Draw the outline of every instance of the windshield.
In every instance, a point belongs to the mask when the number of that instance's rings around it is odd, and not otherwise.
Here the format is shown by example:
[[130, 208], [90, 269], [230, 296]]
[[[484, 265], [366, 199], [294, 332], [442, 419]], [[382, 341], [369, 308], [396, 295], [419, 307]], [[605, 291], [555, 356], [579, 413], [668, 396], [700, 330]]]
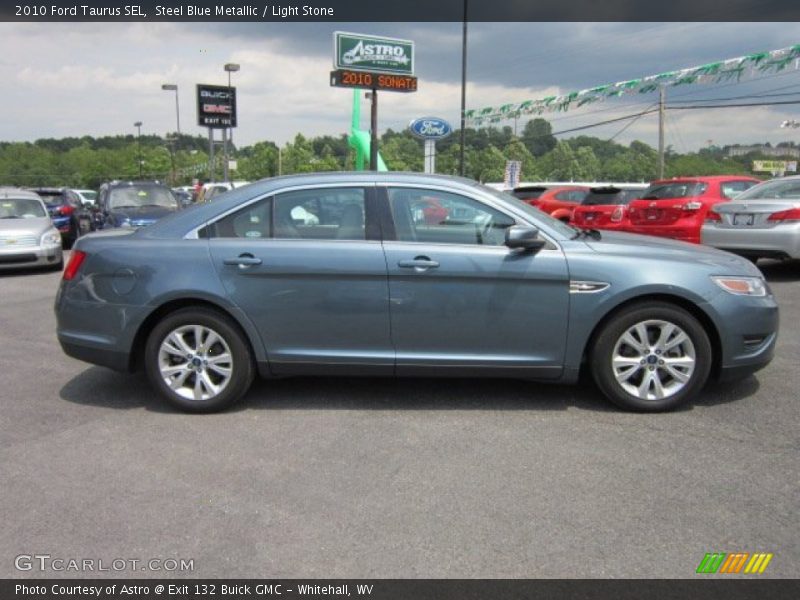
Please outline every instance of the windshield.
[[587, 194], [582, 203], [584, 205], [622, 205], [627, 204], [632, 200], [640, 197], [644, 190], [628, 189], [624, 190], [613, 188], [608, 189], [592, 190]]
[[576, 234], [576, 229], [534, 207], [513, 195], [479, 184], [482, 190], [514, 206], [539, 220], [544, 222], [550, 227], [566, 237], [571, 237]]
[[769, 181], [756, 185], [736, 196], [735, 202], [783, 199], [792, 200], [800, 200], [800, 178], [796, 179], [778, 179]]
[[177, 204], [176, 200], [170, 191], [166, 188], [152, 186], [140, 187], [135, 185], [112, 189], [109, 195], [109, 209], [129, 208], [151, 206], [159, 206], [167, 208], [177, 208]]
[[96, 200], [97, 194], [97, 192], [93, 191], [84, 190], [79, 193], [87, 200], [92, 201]]
[[653, 200], [664, 199], [683, 198], [701, 195], [705, 190], [706, 184], [690, 181], [676, 181], [667, 183], [656, 183], [651, 185], [639, 198]]
[[4, 219], [27, 218], [40, 218], [48, 216], [40, 201], [30, 198], [23, 199], [3, 199], [0, 203], [0, 218]]

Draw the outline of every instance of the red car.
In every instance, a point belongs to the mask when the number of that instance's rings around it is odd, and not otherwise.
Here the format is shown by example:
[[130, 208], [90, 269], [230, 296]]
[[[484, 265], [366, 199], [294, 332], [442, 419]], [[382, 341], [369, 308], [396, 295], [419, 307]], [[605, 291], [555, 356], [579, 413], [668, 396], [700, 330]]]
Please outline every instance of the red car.
[[591, 228], [605, 230], [624, 230], [627, 224], [627, 205], [633, 200], [640, 197], [644, 193], [646, 186], [642, 185], [637, 187], [624, 187], [608, 186], [592, 188], [579, 206], [575, 207], [570, 223], [581, 228]]
[[729, 176], [683, 177], [666, 180], [654, 181], [638, 200], [630, 201], [627, 218], [623, 230], [630, 232], [676, 239], [700, 244], [700, 233], [706, 214], [711, 206], [728, 200], [761, 181], [749, 176]]
[[556, 218], [566, 222], [570, 220], [573, 210], [584, 198], [589, 191], [589, 187], [579, 186], [566, 186], [552, 187], [531, 185], [518, 187], [512, 191], [512, 195], [534, 206]]

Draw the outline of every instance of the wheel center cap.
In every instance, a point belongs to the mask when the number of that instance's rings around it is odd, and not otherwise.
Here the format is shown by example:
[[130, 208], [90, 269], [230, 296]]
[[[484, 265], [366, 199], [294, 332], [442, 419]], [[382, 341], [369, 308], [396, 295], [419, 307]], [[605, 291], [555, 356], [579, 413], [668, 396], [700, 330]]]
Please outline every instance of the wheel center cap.
[[194, 367], [198, 367], [201, 366], [202, 362], [200, 358], [196, 357], [194, 357], [191, 362]]
[[650, 354], [646, 359], [648, 364], [653, 365], [657, 363], [658, 359], [658, 357], [654, 354]]

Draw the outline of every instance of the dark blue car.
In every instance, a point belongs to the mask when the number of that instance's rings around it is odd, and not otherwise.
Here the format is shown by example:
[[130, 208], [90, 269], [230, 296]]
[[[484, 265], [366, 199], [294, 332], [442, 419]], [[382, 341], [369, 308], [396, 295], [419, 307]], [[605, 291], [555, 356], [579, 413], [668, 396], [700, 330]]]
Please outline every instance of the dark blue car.
[[85, 229], [81, 228], [81, 222], [89, 219], [89, 213], [78, 194], [71, 190], [64, 188], [52, 187], [30, 188], [29, 190], [39, 195], [45, 204], [49, 215], [54, 225], [61, 234], [63, 246], [67, 249], [71, 247]]
[[145, 181], [115, 181], [101, 186], [97, 203], [97, 211], [94, 222], [95, 229], [118, 228], [135, 228], [151, 225], [161, 218], [178, 210], [180, 205], [171, 190], [166, 186], [157, 182]]

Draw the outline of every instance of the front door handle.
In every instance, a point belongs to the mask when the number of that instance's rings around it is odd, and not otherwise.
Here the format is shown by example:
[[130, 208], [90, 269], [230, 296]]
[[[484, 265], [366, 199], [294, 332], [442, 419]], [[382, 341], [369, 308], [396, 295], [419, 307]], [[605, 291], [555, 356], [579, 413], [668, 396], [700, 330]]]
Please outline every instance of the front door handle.
[[228, 258], [223, 260], [223, 264], [231, 266], [238, 266], [241, 268], [246, 268], [248, 267], [262, 264], [262, 260], [259, 258], [257, 258], [250, 254], [243, 254], [239, 256], [234, 258]]
[[425, 270], [439, 267], [439, 262], [432, 260], [426, 256], [418, 256], [411, 260], [402, 260], [397, 263], [400, 268], [412, 268], [418, 271], [425, 271]]

